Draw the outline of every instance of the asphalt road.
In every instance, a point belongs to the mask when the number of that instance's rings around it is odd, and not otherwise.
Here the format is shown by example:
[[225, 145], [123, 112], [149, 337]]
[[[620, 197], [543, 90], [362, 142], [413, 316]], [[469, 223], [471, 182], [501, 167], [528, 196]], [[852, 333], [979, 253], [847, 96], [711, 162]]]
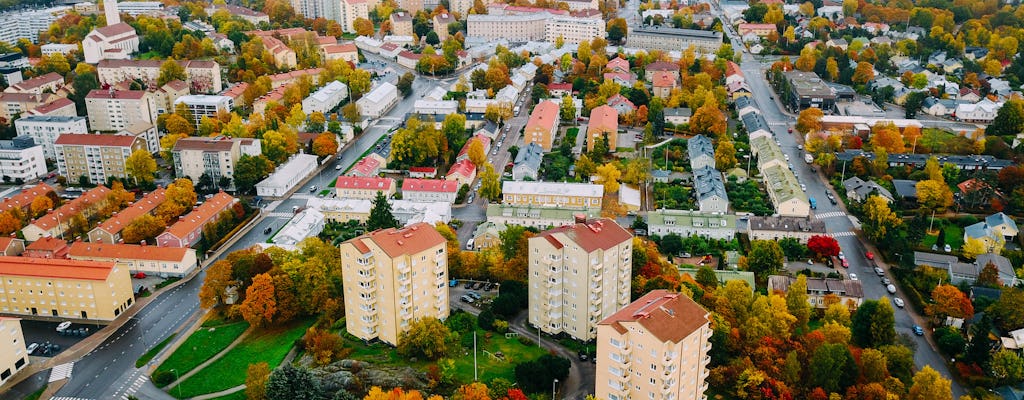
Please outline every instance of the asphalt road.
[[[867, 245], [854, 235], [854, 225], [842, 204], [835, 206], [826, 200], [826, 191], [832, 190], [820, 175], [810, 171], [809, 165], [802, 162], [803, 152], [796, 147], [803, 143], [798, 134], [787, 134], [787, 129], [795, 123], [795, 117], [782, 111], [782, 105], [776, 100], [766, 80], [762, 63], [744, 50], [742, 54], [741, 69], [751, 87], [755, 102], [767, 121], [774, 135], [781, 144], [782, 149], [793, 161], [794, 170], [800, 182], [806, 184], [808, 196], [818, 199], [818, 209], [814, 211], [815, 217], [824, 221], [828, 232], [836, 238], [848, 259], [851, 267], [844, 274], [854, 273], [860, 278], [866, 299], [889, 299], [896, 296], [888, 293], [866, 258]], [[894, 307], [896, 332], [910, 334], [917, 346], [914, 358], [917, 368], [929, 365], [948, 379], [952, 376], [943, 357], [925, 337], [913, 335], [911, 328], [915, 325], [923, 325], [924, 319], [911, 310]], [[955, 399], [966, 393], [956, 381], [952, 379], [952, 391]], [[726, 32], [734, 44], [742, 42], [731, 26], [725, 26]], [[888, 266], [879, 260], [878, 265], [888, 272]], [[713, 11], [721, 15], [721, 11], [713, 6]]]

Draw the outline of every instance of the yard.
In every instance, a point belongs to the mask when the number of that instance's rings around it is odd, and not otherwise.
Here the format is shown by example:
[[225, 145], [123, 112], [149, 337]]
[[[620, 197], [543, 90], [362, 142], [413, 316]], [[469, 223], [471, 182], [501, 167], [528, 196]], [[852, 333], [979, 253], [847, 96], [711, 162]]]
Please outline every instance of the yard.
[[203, 372], [188, 379], [177, 386], [168, 389], [168, 393], [179, 398], [188, 398], [203, 394], [221, 391], [244, 384], [248, 365], [261, 362], [267, 362], [272, 368], [278, 366], [282, 362], [297, 340], [301, 338], [313, 321], [307, 320], [292, 323], [287, 326], [261, 330], [253, 333], [222, 357], [206, 367]]
[[[927, 249], [931, 249], [933, 245], [938, 244], [937, 251], [942, 251], [943, 245], [948, 243], [953, 251], [961, 248], [964, 243], [963, 236], [963, 229], [954, 223], [944, 220], [936, 219], [933, 227], [934, 231], [925, 234], [921, 241], [921, 246]], [[938, 233], [943, 233], [944, 241], [938, 241]]]
[[205, 322], [202, 327], [189, 336], [179, 348], [157, 368], [153, 375], [155, 376], [163, 372], [177, 371], [179, 375], [186, 373], [212, 357], [225, 348], [243, 333], [250, 326], [246, 321], [228, 322], [221, 320], [213, 320]]
[[[547, 353], [548, 351], [534, 344], [528, 345], [521, 343], [516, 336], [506, 338], [503, 334], [492, 333], [492, 338], [485, 338], [486, 330], [477, 330], [477, 361], [479, 381], [488, 382], [495, 378], [503, 378], [515, 383], [515, 375], [514, 371], [516, 364], [534, 360]], [[463, 382], [472, 382], [474, 377], [473, 348], [467, 348], [459, 355], [454, 355], [455, 369], [454, 373], [457, 380]]]

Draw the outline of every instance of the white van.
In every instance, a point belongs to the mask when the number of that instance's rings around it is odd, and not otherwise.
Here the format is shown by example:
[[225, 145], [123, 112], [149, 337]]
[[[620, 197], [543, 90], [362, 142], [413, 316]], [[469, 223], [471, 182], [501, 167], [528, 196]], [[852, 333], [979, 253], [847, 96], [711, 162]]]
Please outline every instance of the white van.
[[474, 248], [474, 239], [472, 238], [470, 238], [467, 243], [466, 248], [468, 250], [473, 250]]

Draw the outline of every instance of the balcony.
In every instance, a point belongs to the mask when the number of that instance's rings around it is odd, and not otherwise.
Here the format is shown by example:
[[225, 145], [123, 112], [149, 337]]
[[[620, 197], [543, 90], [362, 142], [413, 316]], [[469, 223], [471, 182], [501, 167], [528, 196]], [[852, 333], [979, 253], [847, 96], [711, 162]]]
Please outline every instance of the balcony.
[[357, 282], [362, 283], [370, 284], [372, 287], [372, 285], [375, 281], [375, 275], [371, 274], [358, 274]]
[[591, 269], [596, 272], [599, 271], [600, 271], [603, 269], [604, 265], [603, 263], [598, 263], [594, 265], [593, 264]]
[[358, 285], [358, 292], [367, 294], [374, 293], [376, 290], [376, 286], [371, 284], [367, 285]]
[[598, 274], [594, 274], [596, 275], [592, 275], [591, 280], [592, 278], [592, 282], [597, 283], [601, 282], [603, 278], [602, 275]]
[[702, 349], [703, 352], [707, 352], [711, 350], [712, 345], [711, 342], [706, 342], [703, 348]]
[[591, 317], [593, 318], [597, 318], [601, 316], [602, 312], [601, 308], [599, 307], [591, 307], [590, 312]]
[[364, 316], [360, 317], [361, 322], [365, 324], [375, 325], [378, 321], [378, 318], [375, 316]]
[[410, 271], [410, 266], [407, 264], [402, 264], [397, 267], [397, 271], [401, 274], [408, 274]]
[[367, 327], [363, 327], [362, 331], [364, 335], [369, 336], [375, 336], [377, 335], [377, 331], [375, 327], [365, 326]]
[[434, 271], [435, 274], [439, 274], [443, 273], [447, 271], [446, 265], [443, 263], [437, 263], [439, 264], [435, 264]]
[[674, 354], [668, 354], [663, 357], [662, 362], [663, 366], [673, 365], [676, 360], [677, 360], [677, 356], [673, 353]]
[[593, 305], [600, 305], [603, 301], [603, 297], [599, 295], [591, 295], [589, 299], [589, 303]]
[[545, 281], [545, 286], [548, 288], [550, 288], [561, 284], [561, 280], [553, 280], [549, 279]]
[[703, 361], [703, 366], [706, 366], [710, 364], [711, 360], [710, 356], [709, 355], [705, 355], [703, 358], [702, 363]]
[[368, 297], [360, 297], [360, 302], [364, 305], [372, 308], [376, 305], [377, 301], [377, 300], [376, 296], [370, 296]]

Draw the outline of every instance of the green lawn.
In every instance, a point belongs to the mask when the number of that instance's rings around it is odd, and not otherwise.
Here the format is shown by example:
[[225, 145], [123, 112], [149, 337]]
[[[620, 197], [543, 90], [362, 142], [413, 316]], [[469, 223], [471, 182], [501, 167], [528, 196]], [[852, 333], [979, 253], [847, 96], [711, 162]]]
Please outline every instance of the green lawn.
[[273, 368], [280, 364], [297, 340], [303, 336], [308, 328], [314, 321], [309, 320], [291, 323], [287, 326], [263, 330], [254, 332], [226, 354], [203, 369], [201, 373], [197, 374], [183, 382], [177, 387], [169, 388], [168, 393], [179, 398], [188, 398], [203, 394], [221, 391], [244, 384], [248, 365], [261, 362], [266, 362]]
[[171, 335], [167, 338], [159, 343], [141, 356], [135, 363], [136, 368], [140, 368], [147, 363], [161, 351], [176, 335], [176, 333]]
[[[963, 229], [960, 227], [952, 223], [944, 222], [940, 224], [940, 220], [936, 220], [935, 229], [942, 228], [944, 231], [945, 243], [950, 245], [953, 250], [959, 249], [963, 244]], [[936, 243], [938, 236], [925, 234], [920, 244], [926, 248], [930, 249], [932, 245]]]
[[243, 390], [224, 396], [218, 397], [214, 400], [245, 400], [247, 399], [245, 390]]
[[[477, 345], [478, 349], [477, 360], [479, 381], [486, 382], [499, 377], [515, 382], [514, 368], [516, 364], [536, 359], [548, 352], [537, 345], [525, 345], [521, 343], [514, 337], [506, 339], [504, 335], [494, 333], [490, 339], [485, 338], [485, 331], [479, 330], [477, 334]], [[455, 378], [462, 382], [473, 382], [474, 368], [472, 348], [468, 348], [461, 354], [453, 355], [455, 366]], [[499, 352], [503, 353], [504, 359], [499, 359], [491, 355]]]
[[191, 335], [186, 340], [178, 349], [157, 368], [153, 375], [166, 371], [176, 370], [179, 375], [186, 373], [224, 349], [248, 328], [249, 324], [244, 321], [237, 321], [208, 326], [206, 324]]

